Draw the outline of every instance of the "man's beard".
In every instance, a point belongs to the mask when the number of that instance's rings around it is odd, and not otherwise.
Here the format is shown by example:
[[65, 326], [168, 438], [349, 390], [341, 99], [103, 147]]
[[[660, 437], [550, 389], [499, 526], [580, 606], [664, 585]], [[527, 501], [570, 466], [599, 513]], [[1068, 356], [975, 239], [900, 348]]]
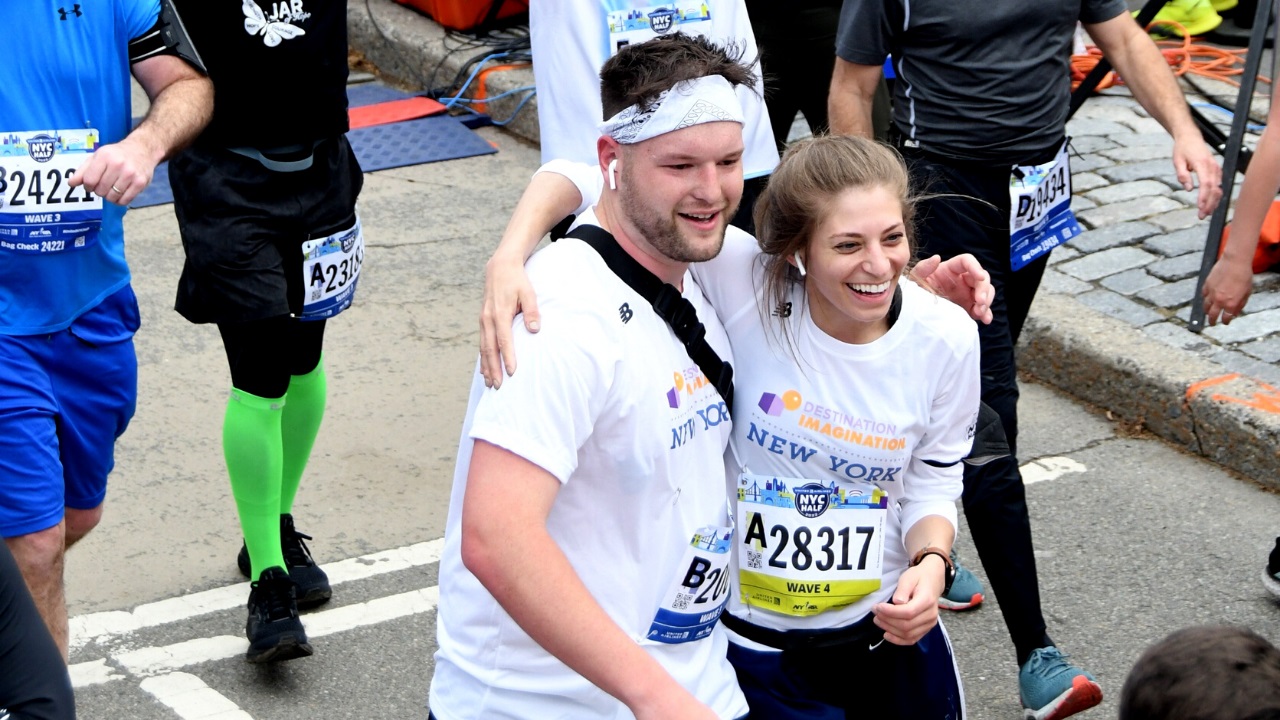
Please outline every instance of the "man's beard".
[[620, 192], [623, 210], [641, 237], [662, 255], [674, 261], [691, 263], [711, 260], [718, 255], [722, 247], [727, 224], [723, 219], [732, 215], [732, 209], [726, 209], [721, 216], [722, 224], [715, 243], [706, 247], [700, 247], [689, 240], [680, 232], [674, 212], [668, 216], [645, 205], [638, 195], [624, 191]]

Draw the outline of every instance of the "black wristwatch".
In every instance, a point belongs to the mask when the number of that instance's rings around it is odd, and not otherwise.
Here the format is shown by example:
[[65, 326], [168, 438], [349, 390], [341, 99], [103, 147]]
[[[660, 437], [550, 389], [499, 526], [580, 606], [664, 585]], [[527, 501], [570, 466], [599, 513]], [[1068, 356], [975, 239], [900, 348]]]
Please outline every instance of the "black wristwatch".
[[950, 591], [956, 576], [956, 570], [947, 552], [935, 546], [926, 546], [917, 552], [910, 563], [912, 568], [920, 564], [927, 555], [935, 555], [941, 558], [944, 563], [944, 584], [943, 595]]

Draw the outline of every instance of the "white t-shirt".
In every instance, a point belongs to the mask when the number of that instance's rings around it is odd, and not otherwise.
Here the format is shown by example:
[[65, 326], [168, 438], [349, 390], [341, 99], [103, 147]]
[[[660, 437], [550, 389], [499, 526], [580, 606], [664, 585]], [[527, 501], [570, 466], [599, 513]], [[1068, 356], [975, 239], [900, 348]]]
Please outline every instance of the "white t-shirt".
[[[534, 0], [530, 4], [530, 26], [543, 162], [562, 158], [597, 166], [596, 142], [600, 135], [597, 125], [602, 121], [599, 72], [605, 61], [615, 53], [619, 44], [641, 42], [659, 34], [657, 30], [707, 36], [720, 44], [735, 42], [744, 48], [743, 61], [755, 62], [759, 55], [743, 0], [681, 0], [665, 3], [654, 0]], [[750, 178], [770, 174], [779, 160], [768, 114], [762, 98], [763, 86], [759, 82], [756, 89], [738, 88], [746, 119], [744, 130], [744, 176]]]
[[[962, 459], [970, 450], [980, 397], [979, 344], [976, 325], [960, 307], [904, 281], [901, 314], [885, 335], [870, 343], [853, 346], [830, 337], [814, 324], [799, 286], [792, 289], [789, 307], [773, 308], [767, 325], [756, 305], [763, 282], [758, 246], [748, 238], [733, 237], [715, 260], [693, 266], [695, 276], [724, 323], [735, 352], [734, 450], [746, 471], [758, 477], [738, 487], [742, 467], [729, 455], [726, 480], [738, 500], [734, 561], [736, 585], [727, 611], [758, 625], [781, 630], [839, 628], [861, 619], [873, 605], [890, 597], [910, 559], [902, 543], [907, 531], [922, 517], [939, 514], [956, 524], [955, 502], [962, 492]], [[857, 565], [863, 546], [876, 552], [875, 534], [884, 538], [879, 588], [848, 605], [840, 603], [866, 589], [838, 598], [823, 590], [841, 565]], [[746, 605], [744, 597], [769, 580], [763, 573], [783, 577], [782, 601], [770, 610], [763, 601]], [[804, 493], [809, 492], [808, 533], [798, 544], [795, 521]], [[877, 513], [851, 504], [870, 495], [887, 507]], [[780, 491], [794, 495], [787, 514], [773, 507]], [[789, 347], [779, 328], [778, 315], [785, 315], [795, 348]], [[853, 525], [866, 531], [849, 533], [844, 511], [860, 510]], [[764, 519], [753, 537], [748, 516], [757, 509]], [[738, 559], [743, 557], [757, 575], [739, 575]], [[851, 505], [837, 504], [834, 497], [849, 498]]]
[[[439, 720], [558, 719], [631, 719], [630, 710], [542, 649], [512, 619], [460, 561], [461, 509], [474, 438], [505, 448], [545, 469], [562, 483], [547, 522], [548, 530], [600, 606], [682, 685], [724, 719], [741, 717], [748, 709], [726, 657], [727, 643], [723, 628], [711, 623], [706, 638], [672, 645], [649, 639], [657, 611], [673, 583], [686, 571], [688, 546], [701, 528], [727, 526], [727, 500], [723, 478], [723, 456], [731, 426], [722, 400], [669, 328], [644, 299], [614, 275], [595, 250], [578, 240], [564, 239], [536, 254], [526, 266], [542, 313], [542, 331], [530, 336], [519, 319], [513, 324], [520, 371], [505, 380], [500, 390], [486, 390], [477, 371], [460, 444], [440, 568], [436, 666], [430, 690], [430, 708]], [[722, 358], [730, 359], [727, 337], [690, 273], [685, 273], [684, 292], [706, 327], [708, 341]], [[511, 502], [520, 502], [520, 487], [512, 486]], [[596, 222], [591, 212], [582, 221]]]

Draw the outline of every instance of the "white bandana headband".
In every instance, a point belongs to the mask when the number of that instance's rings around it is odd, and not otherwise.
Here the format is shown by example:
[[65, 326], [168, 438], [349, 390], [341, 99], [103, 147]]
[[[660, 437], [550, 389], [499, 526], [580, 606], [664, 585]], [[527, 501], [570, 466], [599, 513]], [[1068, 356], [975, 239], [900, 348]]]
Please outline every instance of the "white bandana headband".
[[710, 75], [678, 83], [672, 88], [661, 93], [648, 111], [642, 111], [638, 105], [629, 106], [600, 125], [601, 134], [611, 136], [621, 144], [634, 144], [680, 129], [707, 122], [727, 121], [745, 124], [744, 113], [732, 84], [721, 75]]

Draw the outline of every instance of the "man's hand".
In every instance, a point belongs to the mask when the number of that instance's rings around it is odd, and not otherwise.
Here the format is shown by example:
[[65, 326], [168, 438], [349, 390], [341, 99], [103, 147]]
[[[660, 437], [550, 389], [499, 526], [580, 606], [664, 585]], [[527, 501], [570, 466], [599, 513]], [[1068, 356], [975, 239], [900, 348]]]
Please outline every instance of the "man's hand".
[[499, 388], [505, 373], [509, 375], [516, 371], [516, 359], [511, 329], [513, 317], [522, 312], [526, 330], [535, 334], [541, 327], [535, 292], [524, 269], [524, 265], [518, 258], [508, 259], [504, 256], [495, 254], [486, 264], [485, 275], [484, 302], [480, 322], [480, 339], [481, 371], [487, 387]]
[[991, 303], [994, 299], [994, 289], [989, 275], [972, 255], [965, 253], [942, 262], [940, 256], [935, 255], [917, 263], [912, 270], [911, 279], [963, 308], [976, 320], [987, 325], [992, 321]]
[[1221, 313], [1221, 322], [1225, 325], [1240, 315], [1252, 291], [1252, 283], [1253, 275], [1251, 263], [1248, 259], [1241, 261], [1230, 261], [1224, 256], [1215, 263], [1205, 282], [1202, 292], [1206, 322], [1211, 326], [1216, 324]]
[[134, 63], [130, 69], [152, 102], [145, 119], [122, 140], [96, 149], [67, 181], [73, 187], [83, 185], [102, 198], [117, 205], [126, 206], [150, 184], [156, 166], [168, 156], [192, 141], [211, 119], [213, 91], [210, 81], [181, 59], [170, 55], [157, 55]]
[[1199, 186], [1197, 205], [1199, 219], [1204, 219], [1214, 211], [1222, 197], [1221, 179], [1222, 171], [1210, 148], [1198, 133], [1193, 136], [1175, 138], [1173, 153], [1173, 162], [1177, 178], [1185, 190], [1193, 189], [1192, 175], [1194, 174]]
[[156, 165], [164, 158], [164, 152], [148, 147], [141, 141], [129, 136], [117, 143], [102, 146], [92, 153], [68, 180], [70, 187], [85, 186], [96, 195], [119, 206], [126, 206], [149, 185]]
[[945, 565], [939, 557], [928, 554], [919, 564], [904, 571], [899, 580], [891, 603], [879, 603], [872, 608], [875, 624], [885, 631], [884, 639], [896, 645], [914, 645], [937, 624], [938, 618], [937, 602], [943, 590]]

